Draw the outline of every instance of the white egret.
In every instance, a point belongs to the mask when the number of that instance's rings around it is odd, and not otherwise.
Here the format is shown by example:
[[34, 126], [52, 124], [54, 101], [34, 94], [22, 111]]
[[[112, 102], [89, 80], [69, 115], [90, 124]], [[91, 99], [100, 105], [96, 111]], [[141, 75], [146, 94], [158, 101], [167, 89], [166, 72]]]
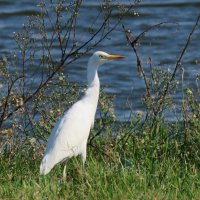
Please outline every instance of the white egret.
[[[93, 125], [98, 102], [100, 84], [97, 72], [99, 66], [112, 60], [125, 58], [124, 56], [116, 55], [111, 55], [101, 51], [96, 51], [90, 58], [88, 62], [87, 73], [88, 87], [83, 98], [74, 104], [64, 115], [57, 123], [53, 129], [48, 141], [45, 153], [42, 161], [40, 167], [40, 174], [45, 175], [50, 172], [53, 167], [58, 163], [74, 156], [81, 155], [82, 161], [84, 165], [86, 158], [86, 154], [87, 142], [90, 130]], [[64, 172], [65, 174], [66, 166], [65, 164]]]

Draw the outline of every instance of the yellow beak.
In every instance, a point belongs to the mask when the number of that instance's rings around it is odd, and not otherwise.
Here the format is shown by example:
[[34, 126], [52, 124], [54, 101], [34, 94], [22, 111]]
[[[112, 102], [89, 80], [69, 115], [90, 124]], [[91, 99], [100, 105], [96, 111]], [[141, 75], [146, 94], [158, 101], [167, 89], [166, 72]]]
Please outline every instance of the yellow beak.
[[112, 55], [108, 54], [110, 55], [104, 57], [107, 59], [110, 59], [114, 60], [121, 59], [125, 58], [125, 56], [117, 55]]

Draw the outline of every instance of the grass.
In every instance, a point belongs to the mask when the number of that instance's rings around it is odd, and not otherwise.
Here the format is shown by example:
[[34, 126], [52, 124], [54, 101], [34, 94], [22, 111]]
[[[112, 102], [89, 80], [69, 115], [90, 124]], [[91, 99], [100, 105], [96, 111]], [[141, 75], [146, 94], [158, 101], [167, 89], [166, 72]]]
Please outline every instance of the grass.
[[[5, 199], [73, 199], [115, 200], [146, 199], [200, 199], [200, 130], [199, 75], [197, 75], [195, 82], [197, 90], [186, 89], [183, 80], [184, 70], [182, 64], [182, 59], [191, 40], [193, 33], [197, 27], [200, 17], [198, 17], [192, 30], [189, 34], [185, 45], [178, 58], [175, 62], [175, 67], [172, 73], [156, 67], [149, 58], [149, 70], [143, 70], [142, 61], [139, 57], [135, 46], [148, 30], [159, 27], [155, 24], [133, 40], [128, 41], [132, 47], [136, 56], [138, 71], [144, 81], [146, 89], [146, 94], [142, 96], [142, 103], [146, 112], [146, 120], [138, 113], [137, 117], [130, 116], [130, 122], [114, 127], [114, 114], [112, 104], [112, 98], [108, 97], [101, 91], [100, 99], [101, 119], [95, 123], [98, 137], [94, 137], [93, 144], [88, 147], [88, 157], [84, 170], [78, 158], [69, 161], [66, 181], [61, 181], [57, 179], [62, 176], [63, 164], [57, 165], [47, 176], [41, 177], [39, 173], [39, 167], [44, 149], [41, 145], [35, 143], [28, 136], [33, 134], [37, 141], [45, 140], [46, 133], [50, 133], [55, 122], [62, 115], [62, 111], [71, 106], [81, 94], [76, 84], [70, 84], [62, 73], [57, 73], [63, 66], [63, 60], [69, 63], [73, 62], [70, 57], [73, 53], [61, 55], [61, 65], [57, 62], [51, 54], [52, 47], [59, 42], [62, 53], [66, 50], [70, 33], [74, 31], [74, 27], [69, 28], [67, 23], [61, 19], [67, 14], [66, 9], [58, 9], [57, 4], [49, 5], [40, 4], [41, 8], [48, 11], [50, 5], [50, 9], [57, 17], [53, 26], [57, 29], [53, 31], [58, 35], [58, 40], [53, 37], [47, 42], [45, 24], [52, 23], [50, 12], [40, 15], [35, 18], [31, 17], [29, 22], [23, 27], [23, 31], [14, 35], [21, 56], [15, 64], [23, 67], [23, 76], [18, 76], [22, 73], [18, 69], [14, 75], [10, 67], [13, 63], [2, 61], [0, 73], [4, 88], [8, 88], [8, 94], [1, 94], [2, 113], [1, 124], [10, 116], [11, 127], [0, 132], [0, 144], [5, 143], [1, 141], [4, 133], [12, 139], [9, 134], [17, 133], [28, 137], [24, 141], [17, 139], [4, 151], [0, 153], [0, 200]], [[31, 91], [30, 77], [34, 80], [32, 72], [28, 69], [39, 61], [42, 77], [47, 77], [32, 94], [24, 94], [24, 91]], [[181, 121], [178, 120], [170, 125], [165, 123], [162, 115], [166, 110], [172, 111], [176, 106], [180, 113]], [[175, 78], [178, 72], [180, 68], [182, 79], [182, 103], [175, 103], [171, 97], [179, 86]], [[95, 33], [82, 47], [87, 44], [87, 50], [93, 49], [103, 38], [94, 43]], [[68, 21], [75, 22], [78, 15], [79, 5], [73, 7], [68, 10], [73, 13]], [[37, 41], [32, 38], [33, 33], [40, 34], [42, 48], [38, 49]], [[97, 33], [103, 31], [107, 35], [109, 31], [105, 32], [108, 23], [104, 23]], [[76, 54], [81, 48], [73, 45], [71, 50]], [[132, 35], [130, 31], [125, 31], [128, 40]], [[60, 1], [61, 8], [66, 5], [67, 1]], [[44, 56], [44, 49], [49, 50], [48, 55]], [[67, 31], [63, 39], [63, 32], [60, 28]], [[102, 136], [101, 132], [106, 132], [106, 136]], [[56, 84], [49, 84], [52, 80]], [[112, 5], [105, 8], [111, 9]], [[26, 104], [26, 109], [21, 108]], [[41, 52], [41, 58], [37, 57]], [[144, 71], [150, 71], [146, 75]], [[118, 137], [113, 138], [112, 134]], [[45, 66], [49, 66], [48, 71]], [[29, 105], [30, 100], [34, 100]], [[134, 110], [130, 105], [130, 110]], [[23, 61], [20, 65], [19, 60]]]
[[194, 143], [184, 143], [180, 140], [166, 139], [165, 135], [168, 131], [168, 127], [162, 125], [160, 129], [156, 129], [160, 136], [159, 140], [154, 132], [143, 137], [135, 135], [126, 140], [126, 146], [116, 145], [109, 156], [105, 156], [106, 149], [106, 142], [110, 139], [105, 137], [100, 137], [95, 140], [95, 148], [91, 147], [88, 148], [88, 156], [86, 164], [83, 170], [79, 159], [71, 159], [68, 165], [67, 178], [65, 182], [59, 180], [58, 178], [62, 176], [63, 164], [59, 164], [53, 169], [49, 175], [42, 177], [39, 174], [39, 167], [41, 159], [41, 150], [36, 149], [25, 143], [20, 145], [11, 152], [2, 154], [0, 158], [0, 199], [73, 199], [112, 199], [116, 200], [143, 199], [199, 199], [200, 193], [200, 170], [199, 155], [196, 151]]

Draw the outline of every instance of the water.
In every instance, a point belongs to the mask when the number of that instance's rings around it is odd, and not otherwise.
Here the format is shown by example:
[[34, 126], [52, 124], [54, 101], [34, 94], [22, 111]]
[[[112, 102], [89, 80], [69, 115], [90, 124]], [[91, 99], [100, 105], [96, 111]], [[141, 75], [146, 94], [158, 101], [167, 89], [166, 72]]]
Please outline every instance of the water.
[[[163, 28], [149, 32], [142, 41], [142, 45], [139, 49], [139, 54], [143, 61], [144, 69], [148, 68], [147, 63], [148, 57], [151, 57], [155, 66], [161, 66], [172, 70], [181, 50], [185, 44], [188, 33], [190, 32], [200, 10], [200, 0], [185, 1], [177, 0], [165, 0], [167, 1], [157, 0], [153, 1], [147, 0], [142, 2], [140, 7], [136, 8], [140, 16], [134, 17], [127, 16], [123, 21], [124, 25], [133, 31], [134, 36], [145, 30], [150, 25], [166, 21], [171, 22], [177, 22], [179, 26], [173, 23], [163, 26]], [[106, 87], [105, 92], [116, 95], [114, 104], [115, 112], [118, 119], [123, 119], [129, 116], [129, 112], [127, 102], [131, 103], [134, 111], [143, 109], [141, 102], [141, 98], [144, 93], [144, 84], [137, 73], [136, 62], [135, 58], [131, 49], [128, 45], [122, 29], [119, 26], [109, 37], [110, 39], [103, 42], [98, 46], [96, 50], [102, 50], [111, 53], [120, 54], [128, 57], [120, 62], [113, 62], [101, 67], [99, 74], [102, 85]], [[16, 48], [16, 44], [12, 38], [13, 32], [17, 32], [21, 30], [22, 24], [26, 22], [27, 16], [32, 14], [37, 11], [36, 2], [28, 0], [15, 1], [7, 0], [0, 0], [0, 54], [3, 55]], [[184, 58], [185, 78], [185, 85], [193, 87], [195, 77], [200, 68], [200, 62], [194, 63], [200, 60], [199, 42], [200, 36], [200, 28], [196, 32]], [[98, 9], [97, 7], [98, 1], [87, 0], [85, 3], [79, 23], [79, 29], [77, 38], [82, 42], [85, 38], [85, 31], [96, 15]], [[71, 82], [79, 82], [80, 85], [86, 85], [86, 65], [89, 54], [67, 68], [65, 73], [69, 73], [69, 78]], [[180, 95], [175, 95], [174, 98], [177, 102], [180, 100]], [[120, 1], [126, 4], [129, 1]]]

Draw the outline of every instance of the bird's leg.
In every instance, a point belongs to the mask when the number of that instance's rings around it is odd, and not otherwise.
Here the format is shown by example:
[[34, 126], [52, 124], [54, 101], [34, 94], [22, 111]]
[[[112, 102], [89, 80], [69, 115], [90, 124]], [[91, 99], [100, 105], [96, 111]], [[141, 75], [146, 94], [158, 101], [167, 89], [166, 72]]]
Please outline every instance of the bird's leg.
[[66, 172], [67, 162], [66, 160], [63, 172], [63, 180], [66, 180]]
[[82, 163], [82, 171], [84, 171], [84, 166], [86, 159], [86, 145], [81, 155]]
[[82, 164], [84, 166], [86, 159], [86, 150], [81, 154]]

